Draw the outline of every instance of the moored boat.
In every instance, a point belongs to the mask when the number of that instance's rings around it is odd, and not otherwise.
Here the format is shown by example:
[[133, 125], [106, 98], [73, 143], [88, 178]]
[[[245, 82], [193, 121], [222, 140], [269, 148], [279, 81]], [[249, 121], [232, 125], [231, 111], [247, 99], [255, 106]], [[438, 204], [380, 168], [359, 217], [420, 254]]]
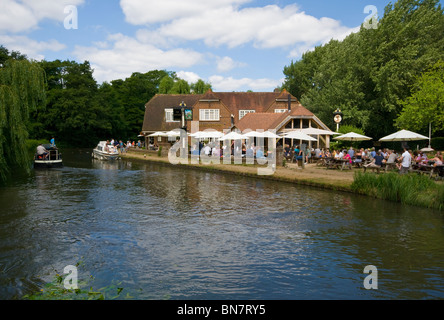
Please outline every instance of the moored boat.
[[41, 154], [40, 156], [37, 152], [34, 157], [34, 168], [43, 168], [41, 169], [50, 168], [59, 168], [63, 167], [62, 154], [58, 149], [56, 146], [48, 144], [42, 146], [47, 150], [47, 154]]
[[95, 159], [104, 160], [116, 160], [120, 159], [120, 157], [117, 148], [114, 146], [109, 144], [108, 145], [106, 141], [100, 141], [98, 145], [93, 149], [93, 153], [92, 154]]

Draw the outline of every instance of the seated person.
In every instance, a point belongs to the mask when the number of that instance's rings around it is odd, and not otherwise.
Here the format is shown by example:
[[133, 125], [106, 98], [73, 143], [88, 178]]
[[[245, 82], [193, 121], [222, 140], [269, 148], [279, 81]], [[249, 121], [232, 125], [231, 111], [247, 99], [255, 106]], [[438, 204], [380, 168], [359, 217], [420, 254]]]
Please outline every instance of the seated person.
[[46, 159], [49, 153], [49, 152], [41, 143], [37, 148], [37, 155], [40, 157], [44, 157], [42, 158]]
[[294, 157], [297, 161], [297, 157], [298, 157], [300, 152], [299, 147], [300, 146], [296, 146], [294, 149]]
[[377, 152], [374, 158], [372, 160], [370, 164], [364, 165], [364, 172], [365, 172], [367, 168], [381, 168], [382, 164], [382, 162], [384, 159], [380, 152]]
[[347, 160], [349, 160], [349, 164], [352, 164], [352, 159], [350, 154], [349, 153], [345, 153], [345, 154], [342, 159]]
[[430, 161], [434, 161], [433, 167], [434, 166], [439, 166], [443, 165], [443, 161], [441, 159], [438, 154]]
[[247, 149], [246, 152], [246, 157], [249, 158], [254, 158], [254, 151], [253, 147], [251, 147]]
[[357, 163], [362, 163], [362, 155], [361, 150], [357, 150], [356, 154], [355, 155], [356, 158], [355, 158], [354, 162]]
[[286, 145], [284, 149], [284, 157], [289, 157], [291, 153], [291, 149], [290, 149], [289, 145]]
[[387, 159], [385, 159], [381, 162], [389, 166], [395, 166], [399, 168], [396, 162], [397, 158], [397, 156], [395, 152], [394, 154], [394, 150], [387, 150]]
[[264, 158], [264, 153], [261, 148], [258, 148], [256, 152], [256, 158]]

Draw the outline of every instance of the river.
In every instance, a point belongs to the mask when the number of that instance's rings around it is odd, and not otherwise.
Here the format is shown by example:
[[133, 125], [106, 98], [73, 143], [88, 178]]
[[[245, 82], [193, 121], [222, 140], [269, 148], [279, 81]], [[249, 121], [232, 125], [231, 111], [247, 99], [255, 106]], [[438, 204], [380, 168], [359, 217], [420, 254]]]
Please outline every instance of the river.
[[[349, 194], [242, 176], [207, 172], [154, 163], [131, 161], [105, 162], [93, 160], [88, 150], [64, 150], [64, 168], [32, 171], [31, 176], [16, 174], [6, 186], [0, 187], [0, 299], [18, 299], [40, 288], [68, 265], [82, 264], [78, 272], [79, 281], [88, 280], [88, 284], [100, 289], [116, 282], [135, 299], [255, 299], [260, 300], [291, 299], [444, 299], [444, 218], [440, 212]], [[378, 289], [366, 289], [364, 283], [371, 274]], [[372, 264], [378, 272], [364, 273], [364, 267]]]

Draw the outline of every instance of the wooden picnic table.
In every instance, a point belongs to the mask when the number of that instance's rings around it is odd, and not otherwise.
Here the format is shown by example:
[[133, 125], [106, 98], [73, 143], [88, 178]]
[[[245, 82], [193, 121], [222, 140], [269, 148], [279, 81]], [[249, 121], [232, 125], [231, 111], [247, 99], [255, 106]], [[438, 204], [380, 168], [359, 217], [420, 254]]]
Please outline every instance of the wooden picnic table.
[[392, 162], [390, 163], [383, 163], [381, 167], [385, 172], [386, 172], [390, 170], [398, 170], [398, 168], [396, 162]]
[[435, 175], [438, 177], [442, 177], [442, 170], [444, 170], [444, 166], [440, 165], [436, 166], [428, 164], [419, 164], [413, 163], [411, 168], [408, 172], [414, 172], [420, 174], [428, 175], [431, 179]]
[[326, 169], [334, 168], [335, 169], [340, 169], [341, 171], [347, 167], [348, 169], [352, 169], [352, 165], [348, 159], [342, 159], [328, 158], [326, 162]]

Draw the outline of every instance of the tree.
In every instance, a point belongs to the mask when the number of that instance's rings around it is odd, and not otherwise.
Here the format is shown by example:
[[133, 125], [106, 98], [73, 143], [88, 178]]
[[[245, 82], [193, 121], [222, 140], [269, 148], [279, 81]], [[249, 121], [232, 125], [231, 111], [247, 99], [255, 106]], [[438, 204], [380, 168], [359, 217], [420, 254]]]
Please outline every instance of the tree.
[[193, 94], [203, 94], [205, 93], [212, 88], [211, 84], [209, 83], [204, 82], [202, 79], [200, 79], [195, 83], [191, 84], [191, 90]]
[[417, 80], [412, 89], [412, 95], [400, 102], [403, 108], [395, 122], [396, 126], [401, 129], [408, 129], [416, 131], [422, 131], [428, 128], [430, 122], [433, 133], [440, 132], [444, 132], [444, 61], [439, 61], [431, 69], [423, 73]]
[[377, 29], [367, 29], [362, 26], [359, 32], [351, 34], [342, 41], [332, 41], [303, 55], [302, 59], [284, 68], [286, 79], [283, 86], [328, 125], [333, 127], [332, 114], [337, 107], [343, 111], [345, 123], [359, 127], [376, 139], [385, 135], [393, 130], [394, 122], [403, 107], [401, 102], [411, 95], [412, 87], [419, 75], [439, 60], [444, 60], [444, 14], [438, 0], [399, 0], [394, 4], [388, 5]]
[[9, 59], [0, 65], [0, 181], [4, 181], [11, 168], [16, 167], [22, 170], [29, 170], [29, 160], [28, 151], [26, 147], [26, 140], [28, 136], [27, 124], [29, 119], [29, 115], [31, 111], [36, 109], [38, 105], [44, 101], [45, 97], [45, 82], [44, 71], [35, 63], [23, 59], [19, 60]]
[[[137, 137], [142, 128], [145, 110], [145, 105], [154, 95], [158, 93], [164, 79], [170, 78], [175, 74], [162, 70], [153, 70], [146, 73], [133, 73], [130, 77], [123, 80], [117, 80], [111, 81], [112, 91], [120, 105], [120, 107], [116, 106], [123, 117], [122, 120], [125, 126], [125, 133], [121, 133], [120, 137], [133, 138]], [[101, 94], [103, 90], [99, 90]]]
[[189, 94], [190, 92], [190, 86], [187, 81], [186, 81], [182, 79], [178, 79], [178, 80], [174, 82], [174, 84], [169, 93], [172, 94]]
[[168, 94], [171, 90], [174, 84], [174, 79], [169, 75], [167, 75], [161, 79], [158, 90], [159, 94]]
[[51, 62], [43, 61], [41, 65], [47, 74], [48, 82], [47, 86], [48, 90], [48, 98], [45, 108], [38, 109], [33, 115], [34, 124], [33, 129], [34, 136], [42, 138], [51, 135], [55, 135], [58, 140], [76, 147], [83, 147], [95, 144], [103, 135], [111, 130], [111, 126], [106, 111], [106, 105], [98, 103], [98, 86], [93, 76], [93, 72], [88, 61], [82, 63], [78, 63], [74, 61], [63, 61], [58, 60]]

